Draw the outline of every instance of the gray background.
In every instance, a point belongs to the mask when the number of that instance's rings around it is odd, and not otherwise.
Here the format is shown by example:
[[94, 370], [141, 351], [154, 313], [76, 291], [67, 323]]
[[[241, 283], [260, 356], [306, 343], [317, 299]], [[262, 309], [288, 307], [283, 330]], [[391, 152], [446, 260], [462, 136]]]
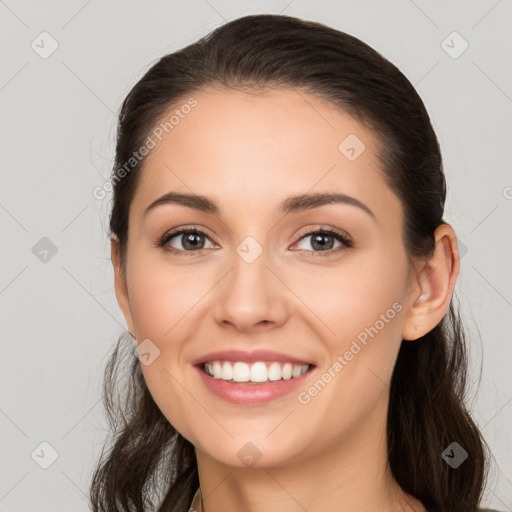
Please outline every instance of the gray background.
[[[110, 196], [100, 202], [91, 192], [108, 180], [113, 159], [116, 113], [126, 93], [158, 57], [189, 44], [223, 22], [249, 13], [281, 13], [319, 21], [357, 36], [395, 63], [417, 88], [428, 109], [442, 146], [448, 185], [448, 194], [445, 218], [457, 232], [463, 250], [461, 273], [456, 287], [470, 335], [473, 387], [470, 396], [474, 416], [495, 456], [484, 503], [502, 510], [512, 510], [512, 396], [511, 375], [512, 279], [510, 269], [512, 246], [512, 183], [511, 166], [512, 83], [510, 66], [512, 5], [510, 0], [355, 2], [258, 1], [194, 0], [188, 2], [72, 0], [67, 2], [0, 0], [2, 63], [0, 72], [2, 183], [0, 199], [0, 220], [2, 229], [0, 295], [2, 319], [1, 395], [0, 402], [1, 453], [0, 511], [88, 511], [87, 492], [92, 469], [107, 431], [101, 403], [101, 381], [108, 353], [125, 327], [114, 293], [107, 229]], [[54, 54], [46, 55], [53, 43], [45, 31], [59, 44]]]

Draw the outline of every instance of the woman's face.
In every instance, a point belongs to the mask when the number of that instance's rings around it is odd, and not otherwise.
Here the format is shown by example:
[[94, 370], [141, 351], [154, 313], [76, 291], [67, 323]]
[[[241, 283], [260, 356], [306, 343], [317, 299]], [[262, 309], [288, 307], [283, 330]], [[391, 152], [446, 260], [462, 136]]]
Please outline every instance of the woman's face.
[[[182, 116], [150, 152], [130, 209], [125, 288], [116, 281], [116, 292], [129, 328], [141, 345], [143, 374], [153, 398], [170, 423], [204, 456], [232, 466], [269, 466], [286, 464], [351, 445], [353, 439], [382, 435], [388, 403], [389, 383], [407, 320], [407, 312], [415, 299], [402, 238], [402, 209], [400, 201], [381, 178], [375, 136], [348, 115], [308, 93], [277, 89], [262, 95], [209, 89], [194, 94], [197, 106], [180, 110]], [[204, 201], [163, 201], [147, 210], [156, 200], [170, 193], [206, 197], [216, 208], [206, 208]], [[294, 200], [300, 195], [337, 194], [351, 199], [335, 202]], [[239, 383], [209, 376], [195, 363], [218, 360], [211, 369], [227, 379], [234, 372]], [[195, 228], [205, 233], [169, 235], [161, 247], [157, 243], [166, 233]], [[347, 245], [335, 235], [321, 230], [335, 230], [350, 241]], [[290, 370], [298, 375], [309, 364], [306, 374], [290, 378]], [[234, 350], [240, 353], [209, 355], [214, 352]], [[252, 379], [266, 382], [244, 382], [247, 370]], [[267, 353], [252, 357], [253, 350]]]

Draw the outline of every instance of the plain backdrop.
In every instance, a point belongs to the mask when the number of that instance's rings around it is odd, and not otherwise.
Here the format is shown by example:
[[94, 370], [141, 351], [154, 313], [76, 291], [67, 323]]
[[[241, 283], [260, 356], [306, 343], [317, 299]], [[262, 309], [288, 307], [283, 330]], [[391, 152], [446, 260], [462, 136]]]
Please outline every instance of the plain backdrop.
[[110, 199], [96, 200], [92, 190], [108, 181], [112, 166], [117, 113], [124, 96], [156, 59], [189, 44], [226, 21], [251, 13], [280, 13], [317, 21], [357, 36], [395, 63], [416, 87], [426, 105], [441, 144], [448, 187], [445, 219], [455, 228], [462, 248], [461, 272], [456, 289], [470, 335], [471, 365], [471, 405], [474, 416], [493, 452], [493, 465], [484, 503], [502, 510], [512, 511], [512, 377], [512, 297], [511, 254], [512, 197], [511, 150], [512, 121], [511, 30], [512, 4], [510, 0], [450, 1], [310, 1], [298, 0], [234, 2], [226, 0], [156, 1], [101, 0], [43, 1], [0, 0], [0, 44], [3, 58], [0, 73], [2, 183], [0, 196], [1, 248], [0, 298], [2, 319], [0, 426], [1, 459], [0, 512], [89, 510], [87, 496], [90, 476], [107, 432], [101, 401], [101, 386], [105, 360], [126, 326], [115, 298], [107, 229]]

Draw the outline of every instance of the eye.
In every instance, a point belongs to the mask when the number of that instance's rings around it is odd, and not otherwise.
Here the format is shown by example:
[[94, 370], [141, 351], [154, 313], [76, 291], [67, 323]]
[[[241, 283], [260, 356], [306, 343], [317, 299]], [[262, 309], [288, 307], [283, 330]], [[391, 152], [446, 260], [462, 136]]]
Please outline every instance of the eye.
[[[306, 239], [312, 237], [311, 241], [309, 245], [314, 248], [319, 248], [319, 251], [310, 251], [307, 249], [301, 248], [301, 250], [306, 250], [307, 257], [322, 257], [336, 254], [342, 250], [353, 247], [353, 243], [346, 235], [335, 229], [331, 228], [321, 228], [318, 230], [309, 232], [301, 237], [297, 244]], [[335, 239], [342, 243], [336, 249], [332, 250]]]
[[[210, 240], [210, 237], [202, 230], [194, 226], [194, 227], [180, 229], [166, 233], [158, 239], [155, 245], [175, 255], [183, 255], [184, 253], [199, 252], [208, 248], [204, 246], [204, 240]], [[317, 230], [308, 232], [303, 235], [295, 245], [297, 245], [309, 237], [313, 237], [310, 244], [313, 249], [319, 248], [319, 251], [300, 248], [309, 257], [322, 257], [335, 254], [347, 248], [353, 247], [352, 241], [343, 233], [335, 229], [323, 227]], [[333, 250], [333, 245], [335, 240], [341, 243], [339, 247]], [[169, 243], [174, 239], [178, 240], [178, 247]]]
[[[164, 234], [156, 243], [157, 246], [165, 249], [172, 253], [177, 254], [185, 252], [199, 252], [204, 249], [204, 239], [210, 240], [207, 234], [200, 229], [194, 227], [192, 228], [183, 229]], [[173, 239], [178, 240], [178, 247], [174, 247], [171, 243], [171, 248], [166, 248]]]

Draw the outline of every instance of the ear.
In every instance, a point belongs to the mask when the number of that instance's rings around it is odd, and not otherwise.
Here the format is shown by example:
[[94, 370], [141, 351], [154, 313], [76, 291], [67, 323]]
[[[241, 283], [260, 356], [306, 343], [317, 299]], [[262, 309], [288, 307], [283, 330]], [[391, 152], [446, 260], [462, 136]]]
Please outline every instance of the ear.
[[407, 340], [416, 340], [430, 331], [442, 320], [449, 307], [453, 291], [460, 268], [460, 261], [457, 240], [455, 233], [451, 226], [445, 223], [439, 226], [435, 232], [435, 251], [428, 261], [422, 260], [415, 273], [415, 283], [409, 296], [411, 299], [402, 329], [402, 339]]
[[114, 271], [114, 278], [115, 292], [119, 306], [120, 306], [130, 333], [132, 333], [136, 338], [130, 306], [125, 273], [121, 263], [120, 246], [119, 241], [116, 235], [111, 238], [111, 259]]

